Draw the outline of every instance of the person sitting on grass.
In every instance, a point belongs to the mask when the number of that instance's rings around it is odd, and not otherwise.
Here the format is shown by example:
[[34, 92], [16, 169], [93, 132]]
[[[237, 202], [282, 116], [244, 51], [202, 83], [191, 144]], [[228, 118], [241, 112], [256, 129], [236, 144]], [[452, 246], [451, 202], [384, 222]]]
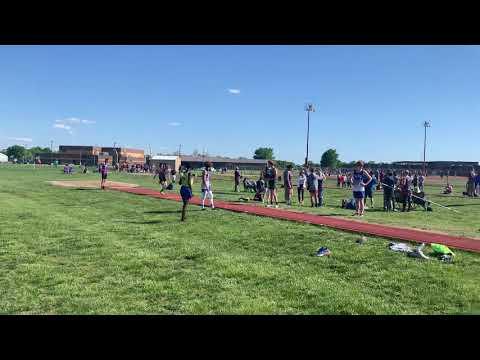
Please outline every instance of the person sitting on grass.
[[352, 198], [348, 200], [343, 198], [341, 207], [345, 209], [354, 210], [356, 209], [356, 205], [355, 200], [356, 199]]
[[265, 188], [265, 183], [263, 179], [262, 174], [261, 173], [260, 176], [259, 180], [257, 180], [256, 185], [256, 191], [255, 195], [253, 199], [255, 201], [259, 201], [263, 202], [264, 198]]
[[451, 194], [453, 191], [453, 186], [450, 184], [448, 182], [444, 190], [443, 194]]

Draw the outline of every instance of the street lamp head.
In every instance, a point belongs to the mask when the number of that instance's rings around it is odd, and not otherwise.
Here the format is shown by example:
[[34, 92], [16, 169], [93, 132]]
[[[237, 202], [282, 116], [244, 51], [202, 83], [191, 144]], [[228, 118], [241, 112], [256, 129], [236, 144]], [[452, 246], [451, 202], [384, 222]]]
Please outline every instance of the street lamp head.
[[305, 111], [311, 112], [315, 112], [315, 108], [314, 108], [313, 104], [309, 103], [305, 105]]
[[431, 122], [425, 121], [423, 125], [425, 127], [430, 127], [431, 126], [430, 123]]

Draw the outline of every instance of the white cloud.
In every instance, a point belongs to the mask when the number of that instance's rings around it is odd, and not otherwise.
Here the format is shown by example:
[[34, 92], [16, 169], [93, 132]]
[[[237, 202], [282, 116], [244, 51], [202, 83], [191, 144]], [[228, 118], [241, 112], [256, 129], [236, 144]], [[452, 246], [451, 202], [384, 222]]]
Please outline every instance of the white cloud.
[[73, 134], [72, 127], [69, 125], [68, 125], [61, 123], [57, 123], [53, 125], [53, 128], [57, 128], [66, 130], [69, 134]]
[[95, 121], [83, 119], [73, 117], [54, 121], [57, 123], [64, 124], [71, 124], [69, 125], [78, 124], [92, 124], [96, 123]]
[[10, 137], [7, 139], [21, 142], [32, 142], [33, 140], [32, 138], [22, 137]]
[[96, 122], [91, 120], [81, 119], [73, 117], [69, 117], [71, 118], [59, 119], [55, 120], [55, 122], [53, 126], [55, 128], [62, 129], [66, 130], [69, 134], [73, 134], [74, 126], [75, 126], [83, 124], [95, 124]]
[[63, 124], [64, 123], [57, 123], [56, 125], [55, 123], [53, 127], [55, 128], [59, 128], [67, 130], [70, 130], [71, 128], [71, 126]]
[[169, 122], [168, 125], [171, 126], [179, 126], [182, 124], [179, 122]]
[[240, 90], [238, 89], [228, 89], [228, 91], [230, 94], [234, 94], [235, 95], [240, 94]]

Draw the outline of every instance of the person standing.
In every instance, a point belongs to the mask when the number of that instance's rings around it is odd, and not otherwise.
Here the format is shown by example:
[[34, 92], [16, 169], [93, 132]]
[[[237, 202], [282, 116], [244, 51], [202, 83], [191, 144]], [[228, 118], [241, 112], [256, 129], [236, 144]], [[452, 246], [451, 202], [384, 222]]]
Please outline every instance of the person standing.
[[405, 212], [408, 203], [408, 207], [407, 211], [408, 213], [411, 209], [412, 195], [412, 177], [410, 176], [410, 172], [406, 169], [405, 174], [405, 175], [401, 182], [401, 186], [403, 197], [403, 207], [402, 212]]
[[234, 177], [235, 187], [234, 191], [237, 192], [239, 192], [239, 188], [241, 176], [239, 168], [240, 167], [236, 167], [235, 170]]
[[193, 179], [193, 175], [190, 171], [183, 167], [182, 167], [180, 171], [179, 181], [180, 189], [180, 193], [182, 200], [183, 204], [182, 209], [181, 221], [185, 221], [186, 213], [186, 209], [189, 202], [193, 195], [192, 191]]
[[317, 182], [318, 183], [317, 190], [317, 207], [322, 207], [323, 205], [324, 189], [324, 185], [325, 175], [320, 168], [318, 171], [317, 169], [317, 177], [318, 175]]
[[415, 171], [412, 181], [412, 185], [415, 192], [419, 192], [417, 191], [418, 185], [418, 176], [416, 172]]
[[288, 164], [283, 174], [284, 183], [285, 195], [285, 199], [286, 205], [291, 206], [291, 200], [293, 191], [292, 176], [292, 165]]
[[469, 196], [472, 197], [475, 195], [475, 174], [473, 170], [472, 170], [469, 175], [466, 188], [468, 197]]
[[384, 202], [384, 210], [387, 211], [394, 211], [395, 209], [394, 191], [395, 189], [395, 180], [393, 176], [393, 173], [390, 169], [387, 174], [387, 176], [385, 176], [383, 180]]
[[300, 205], [303, 206], [304, 196], [304, 190], [306, 186], [306, 175], [304, 170], [301, 170], [301, 171], [298, 178], [297, 188], [298, 196], [298, 200]]
[[475, 177], [475, 195], [478, 197], [480, 197], [480, 171], [478, 171]]
[[214, 209], [214, 205], [212, 188], [211, 183], [211, 169], [212, 165], [211, 162], [207, 162], [203, 171], [202, 172], [202, 181], [201, 185], [202, 199], [202, 210], [206, 209], [205, 208], [205, 201], [207, 196], [209, 197], [210, 201], [211, 208]]
[[420, 175], [418, 177], [418, 187], [420, 192], [424, 192], [424, 184], [425, 178], [423, 174], [421, 172]]
[[[268, 192], [270, 200], [270, 205], [274, 206], [273, 205], [273, 201], [275, 201], [275, 207], [278, 208], [278, 202], [276, 190], [277, 171], [272, 160], [268, 160], [267, 165], [266, 172], [266, 176]], [[267, 200], [267, 207], [268, 205], [268, 198]]]
[[101, 189], [104, 190], [105, 190], [105, 184], [107, 180], [108, 172], [108, 158], [105, 158], [104, 163], [100, 165], [100, 167], [99, 171], [101, 175]]
[[162, 193], [166, 190], [167, 186], [167, 172], [166, 165], [164, 164], [162, 164], [159, 170], [158, 176], [159, 178], [159, 183], [161, 187], [160, 193]]
[[318, 207], [318, 176], [315, 172], [314, 168], [309, 168], [309, 173], [306, 180], [307, 182], [307, 188], [310, 194], [311, 206], [312, 207]]
[[[365, 203], [369, 197], [370, 199], [372, 209], [374, 206], [374, 194], [376, 187], [377, 181], [376, 177], [372, 171], [371, 171], [369, 175], [371, 176], [371, 180], [365, 187]], [[364, 182], [366, 180], [368, 180], [364, 178]]]
[[[365, 191], [365, 186], [369, 184], [372, 179], [370, 175], [364, 170], [364, 162], [360, 160], [355, 163], [355, 168], [351, 177], [351, 182], [352, 186], [353, 196], [355, 200], [356, 207], [356, 211], [352, 216], [364, 216], [364, 211], [365, 203], [364, 205]], [[367, 180], [367, 182], [364, 182], [365, 177]]]

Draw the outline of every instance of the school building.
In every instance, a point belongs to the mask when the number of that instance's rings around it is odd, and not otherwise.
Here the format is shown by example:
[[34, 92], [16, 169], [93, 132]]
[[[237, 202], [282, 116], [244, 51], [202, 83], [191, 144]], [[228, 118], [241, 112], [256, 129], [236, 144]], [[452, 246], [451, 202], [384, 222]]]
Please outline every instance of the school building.
[[[440, 174], [455, 176], [468, 176], [471, 171], [474, 170], [476, 171], [480, 170], [480, 162], [448, 161], [431, 161], [425, 163], [426, 170], [428, 175], [442, 175]], [[391, 167], [398, 169], [406, 169], [414, 171], [422, 171], [424, 164], [422, 161], [400, 161], [398, 162], [392, 162]]]
[[181, 165], [194, 169], [198, 169], [204, 166], [205, 162], [211, 162], [213, 167], [218, 170], [225, 168], [231, 170], [238, 166], [242, 170], [260, 170], [264, 168], [266, 164], [266, 160], [248, 159], [235, 159], [223, 157], [195, 156], [186, 155], [181, 157]]
[[97, 165], [107, 159], [109, 160], [110, 164], [114, 165], [117, 163], [140, 164], [144, 164], [145, 161], [144, 150], [115, 147], [82, 146], [60, 145], [58, 152], [48, 153], [41, 153], [35, 154], [36, 159], [38, 159], [43, 163], [49, 164], [57, 161], [61, 164], [80, 164], [90, 166]]

